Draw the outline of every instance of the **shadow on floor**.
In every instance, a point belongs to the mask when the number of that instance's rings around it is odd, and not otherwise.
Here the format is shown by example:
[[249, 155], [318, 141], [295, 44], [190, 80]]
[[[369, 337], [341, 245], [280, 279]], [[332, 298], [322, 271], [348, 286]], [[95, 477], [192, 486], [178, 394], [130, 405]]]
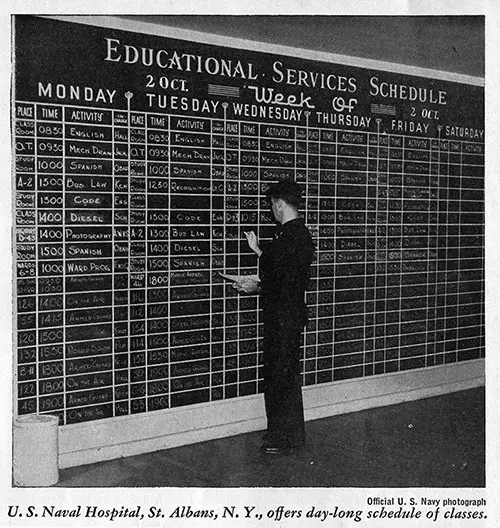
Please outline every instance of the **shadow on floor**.
[[306, 422], [307, 446], [301, 450], [286, 456], [264, 455], [259, 449], [263, 432], [254, 432], [100, 463], [61, 470], [58, 487], [458, 487], [485, 487], [485, 393], [483, 387], [456, 393]]

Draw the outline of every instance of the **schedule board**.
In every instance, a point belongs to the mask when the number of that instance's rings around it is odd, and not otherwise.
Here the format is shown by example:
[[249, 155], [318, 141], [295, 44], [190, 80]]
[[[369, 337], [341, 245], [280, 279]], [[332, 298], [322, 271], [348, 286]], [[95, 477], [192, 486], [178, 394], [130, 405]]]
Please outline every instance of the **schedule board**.
[[484, 357], [484, 88], [478, 84], [433, 78], [276, 53], [30, 16], [16, 16], [15, 21], [15, 68], [13, 96], [15, 309], [17, 413], [58, 413], [62, 425], [257, 394], [261, 389], [261, 328], [258, 296], [239, 295], [219, 276], [220, 271], [251, 274], [257, 272], [257, 257], [248, 249], [243, 232], [255, 230], [263, 247], [275, 228], [264, 193], [269, 183], [296, 179], [306, 191], [302, 215], [315, 239], [316, 253], [307, 300], [311, 317], [303, 339], [303, 385], [314, 385]]

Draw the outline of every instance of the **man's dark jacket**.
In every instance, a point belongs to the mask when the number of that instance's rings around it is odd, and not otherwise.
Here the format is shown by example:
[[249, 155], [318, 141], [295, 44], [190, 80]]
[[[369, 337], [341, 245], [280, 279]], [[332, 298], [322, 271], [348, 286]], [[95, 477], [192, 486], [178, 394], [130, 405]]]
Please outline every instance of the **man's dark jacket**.
[[286, 446], [301, 445], [304, 441], [304, 422], [300, 375], [300, 348], [304, 326], [307, 324], [307, 309], [305, 301], [305, 293], [309, 280], [314, 248], [311, 236], [302, 219], [298, 218], [286, 223], [278, 228], [274, 237], [260, 257], [259, 275], [261, 280], [261, 300], [263, 312], [264, 334], [264, 392], [268, 425], [268, 441], [275, 445]]

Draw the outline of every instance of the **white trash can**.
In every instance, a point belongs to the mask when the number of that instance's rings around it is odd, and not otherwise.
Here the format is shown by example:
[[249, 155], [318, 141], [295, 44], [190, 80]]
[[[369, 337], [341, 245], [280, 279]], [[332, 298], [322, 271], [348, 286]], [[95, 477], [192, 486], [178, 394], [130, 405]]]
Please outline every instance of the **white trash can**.
[[58, 426], [59, 420], [57, 416], [31, 414], [17, 417], [14, 421], [13, 434], [13, 478], [15, 486], [26, 487], [51, 486], [57, 483], [59, 478], [58, 465]]

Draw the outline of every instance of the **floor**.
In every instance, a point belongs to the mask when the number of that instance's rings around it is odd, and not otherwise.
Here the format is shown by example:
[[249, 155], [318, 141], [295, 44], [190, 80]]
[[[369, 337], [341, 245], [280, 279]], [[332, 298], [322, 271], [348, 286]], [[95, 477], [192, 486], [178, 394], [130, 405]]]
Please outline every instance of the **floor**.
[[267, 455], [259, 451], [263, 432], [254, 432], [100, 463], [60, 470], [59, 487], [458, 487], [485, 487], [485, 416], [484, 387], [446, 395], [306, 422], [307, 446], [299, 451], [285, 456]]

